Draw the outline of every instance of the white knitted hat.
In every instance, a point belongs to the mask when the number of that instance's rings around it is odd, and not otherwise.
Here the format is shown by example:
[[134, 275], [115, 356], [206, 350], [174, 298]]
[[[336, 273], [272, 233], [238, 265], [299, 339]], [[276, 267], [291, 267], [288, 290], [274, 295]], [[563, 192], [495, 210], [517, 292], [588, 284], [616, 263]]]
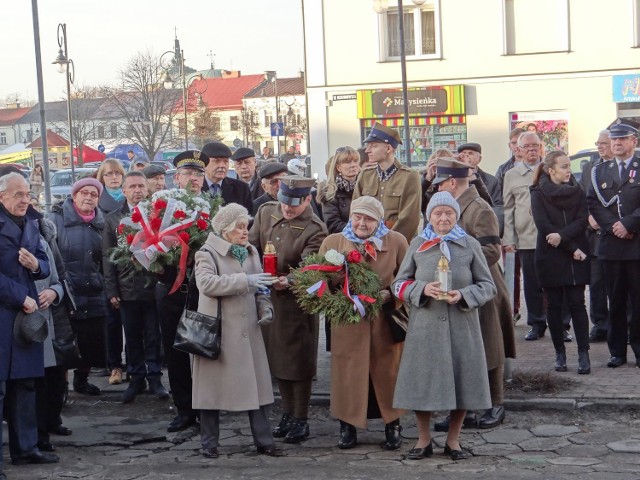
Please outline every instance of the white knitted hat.
[[426, 218], [428, 222], [429, 220], [433, 209], [439, 206], [448, 206], [455, 210], [456, 214], [456, 220], [460, 219], [460, 208], [458, 203], [449, 192], [444, 191], [435, 193], [431, 198], [428, 204], [426, 212]]
[[211, 221], [211, 225], [213, 230], [217, 235], [221, 235], [226, 230], [242, 216], [249, 218], [248, 210], [244, 206], [234, 203], [230, 203], [220, 208]]

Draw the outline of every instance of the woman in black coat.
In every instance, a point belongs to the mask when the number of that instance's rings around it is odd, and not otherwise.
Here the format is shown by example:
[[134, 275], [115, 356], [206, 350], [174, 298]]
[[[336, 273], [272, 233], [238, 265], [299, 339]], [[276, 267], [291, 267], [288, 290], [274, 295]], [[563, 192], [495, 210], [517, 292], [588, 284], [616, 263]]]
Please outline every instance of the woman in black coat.
[[588, 212], [585, 194], [571, 172], [570, 160], [563, 151], [555, 151], [548, 154], [542, 163], [537, 167], [531, 188], [531, 210], [538, 232], [535, 256], [535, 266], [539, 282], [547, 297], [547, 319], [549, 329], [556, 353], [555, 371], [566, 371], [566, 353], [563, 339], [562, 304], [566, 301], [569, 307], [578, 347], [578, 374], [590, 374], [588, 318], [586, 310], [584, 292], [590, 278], [589, 262], [587, 261], [588, 247], [586, 232], [588, 221]]

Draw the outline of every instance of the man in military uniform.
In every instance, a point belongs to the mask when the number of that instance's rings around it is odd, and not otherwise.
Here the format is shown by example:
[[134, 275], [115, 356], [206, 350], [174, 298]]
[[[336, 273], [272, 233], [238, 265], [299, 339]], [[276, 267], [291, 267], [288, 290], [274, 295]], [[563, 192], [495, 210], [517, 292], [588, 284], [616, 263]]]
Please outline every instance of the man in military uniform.
[[409, 243], [416, 234], [420, 218], [421, 184], [418, 172], [401, 164], [395, 157], [395, 151], [398, 145], [402, 143], [398, 132], [381, 124], [375, 123], [369, 135], [364, 141], [366, 145], [365, 152], [371, 161], [376, 162], [376, 168], [362, 170], [358, 178], [353, 195], [353, 200], [361, 196], [371, 196], [377, 199], [383, 204], [386, 226], [404, 235]]
[[[157, 311], [161, 327], [162, 341], [172, 397], [178, 413], [167, 429], [170, 432], [182, 431], [195, 424], [197, 415], [192, 406], [192, 390], [191, 365], [189, 354], [180, 351], [173, 348], [177, 327], [185, 305], [189, 274], [185, 276], [183, 283], [177, 291], [169, 295], [172, 286], [177, 276], [177, 268], [168, 266], [162, 274], [158, 274], [158, 281], [156, 285], [156, 292]], [[204, 180], [204, 171], [209, 162], [208, 155], [196, 150], [189, 150], [179, 154], [174, 158], [173, 162], [177, 170], [174, 177], [177, 188], [185, 189], [195, 194], [200, 193]]]
[[310, 192], [315, 180], [297, 176], [280, 178], [280, 187], [277, 195], [278, 201], [265, 203], [258, 211], [249, 234], [249, 241], [257, 248], [261, 255], [267, 242], [272, 242], [276, 250], [278, 279], [271, 296], [274, 309], [274, 323], [262, 328], [271, 372], [277, 380], [282, 400], [283, 415], [280, 423], [273, 431], [274, 437], [285, 437], [285, 443], [296, 443], [310, 435], [307, 419], [313, 377], [316, 373], [318, 334], [318, 320], [316, 316], [305, 314], [298, 305], [294, 294], [289, 289], [292, 279], [287, 276], [292, 268], [297, 268], [305, 256], [317, 252], [327, 233], [326, 227], [312, 211]]
[[[590, 213], [600, 227], [601, 235], [598, 257], [604, 264], [605, 278], [610, 309], [610, 324], [607, 340], [611, 357], [607, 366], [613, 369], [627, 363], [627, 342], [636, 356], [636, 366], [640, 368], [640, 280], [640, 183], [640, 159], [635, 153], [639, 125], [629, 120], [619, 118], [608, 128], [614, 160], [601, 163], [593, 168], [591, 176], [592, 184], [587, 198]], [[631, 306], [631, 319], [628, 332], [627, 325], [627, 298]]]
[[[498, 293], [494, 298], [479, 309], [480, 323], [487, 364], [489, 383], [491, 393], [492, 407], [484, 412], [478, 423], [479, 428], [492, 428], [499, 425], [505, 419], [503, 379], [505, 357], [515, 358], [515, 342], [509, 295], [499, 261], [501, 257], [501, 245], [497, 218], [491, 207], [479, 194], [475, 186], [470, 184], [469, 165], [456, 160], [443, 158], [438, 160], [436, 168], [436, 176], [432, 183], [437, 186], [439, 191], [447, 191], [455, 198], [460, 206], [460, 217], [458, 224], [480, 243]], [[448, 431], [448, 420], [434, 424], [436, 431]], [[474, 424], [475, 414], [472, 419], [465, 418], [465, 427]]]

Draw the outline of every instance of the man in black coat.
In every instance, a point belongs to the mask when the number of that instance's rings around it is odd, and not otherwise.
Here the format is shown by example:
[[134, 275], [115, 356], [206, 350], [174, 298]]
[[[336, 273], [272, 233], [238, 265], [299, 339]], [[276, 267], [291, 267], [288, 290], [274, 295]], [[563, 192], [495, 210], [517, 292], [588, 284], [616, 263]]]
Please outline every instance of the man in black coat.
[[[589, 211], [601, 229], [601, 237], [598, 255], [600, 260], [604, 262], [605, 273], [610, 309], [610, 328], [608, 334], [608, 345], [611, 357], [607, 366], [613, 369], [627, 363], [627, 342], [631, 346], [636, 358], [636, 366], [640, 367], [640, 275], [640, 174], [640, 159], [635, 154], [639, 124], [626, 119], [619, 118], [608, 128], [614, 160], [597, 165], [592, 171], [592, 183], [588, 196]], [[631, 301], [631, 320], [628, 332], [627, 325], [627, 297]]]
[[155, 279], [153, 274], [141, 272], [130, 262], [126, 265], [116, 264], [110, 259], [110, 250], [117, 245], [117, 230], [122, 218], [130, 213], [132, 208], [147, 197], [147, 180], [142, 172], [132, 171], [125, 175], [122, 188], [126, 201], [122, 207], [106, 216], [103, 234], [103, 266], [106, 296], [113, 308], [121, 311], [127, 349], [127, 372], [132, 380], [123, 394], [122, 403], [129, 403], [135, 399], [137, 395], [145, 391], [147, 380], [151, 393], [160, 398], [166, 398], [170, 395], [161, 382], [162, 367], [160, 330], [155, 301]]
[[201, 152], [208, 156], [209, 162], [205, 169], [205, 180], [202, 187], [202, 192], [207, 192], [213, 196], [221, 196], [223, 200], [223, 204], [236, 203], [242, 205], [248, 210], [249, 214], [253, 214], [253, 202], [249, 188], [247, 184], [240, 180], [227, 177], [229, 166], [229, 159], [232, 155], [231, 151], [228, 146], [220, 142], [212, 142], [205, 145]]
[[234, 162], [234, 167], [239, 179], [245, 182], [249, 187], [253, 201], [254, 201], [265, 193], [261, 185], [260, 179], [257, 173], [255, 152], [251, 149], [243, 147], [236, 150], [231, 157]]

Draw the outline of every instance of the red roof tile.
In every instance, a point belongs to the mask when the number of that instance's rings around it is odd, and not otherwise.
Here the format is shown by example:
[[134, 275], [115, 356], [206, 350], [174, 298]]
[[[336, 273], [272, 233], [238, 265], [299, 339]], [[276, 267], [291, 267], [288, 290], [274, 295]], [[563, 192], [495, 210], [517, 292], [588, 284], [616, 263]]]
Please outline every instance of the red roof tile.
[[262, 96], [271, 97], [275, 97], [276, 86], [278, 95], [279, 96], [305, 95], [305, 82], [304, 78], [300, 76], [301, 77], [283, 78], [276, 78], [277, 86], [271, 81], [262, 88], [258, 89], [250, 95], [247, 95], [248, 98], [257, 98]]
[[[203, 102], [209, 107], [213, 109], [230, 110], [242, 108], [242, 99], [247, 93], [261, 84], [264, 80], [264, 74], [252, 75], [242, 76], [235, 78], [207, 78], [200, 80], [195, 80], [189, 89], [189, 97], [188, 104], [190, 108], [195, 107], [196, 92], [204, 90], [203, 81], [208, 86], [202, 95]], [[178, 101], [180, 109], [182, 106], [182, 102]]]
[[[50, 130], [47, 130], [47, 143], [48, 147], [65, 147], [69, 146], [69, 141], [59, 135], [55, 133]], [[30, 144], [25, 147], [27, 148], [42, 148], [41, 136]]]
[[13, 125], [30, 111], [32, 107], [24, 107], [20, 108], [8, 108], [0, 109], [0, 126], [8, 126]]

